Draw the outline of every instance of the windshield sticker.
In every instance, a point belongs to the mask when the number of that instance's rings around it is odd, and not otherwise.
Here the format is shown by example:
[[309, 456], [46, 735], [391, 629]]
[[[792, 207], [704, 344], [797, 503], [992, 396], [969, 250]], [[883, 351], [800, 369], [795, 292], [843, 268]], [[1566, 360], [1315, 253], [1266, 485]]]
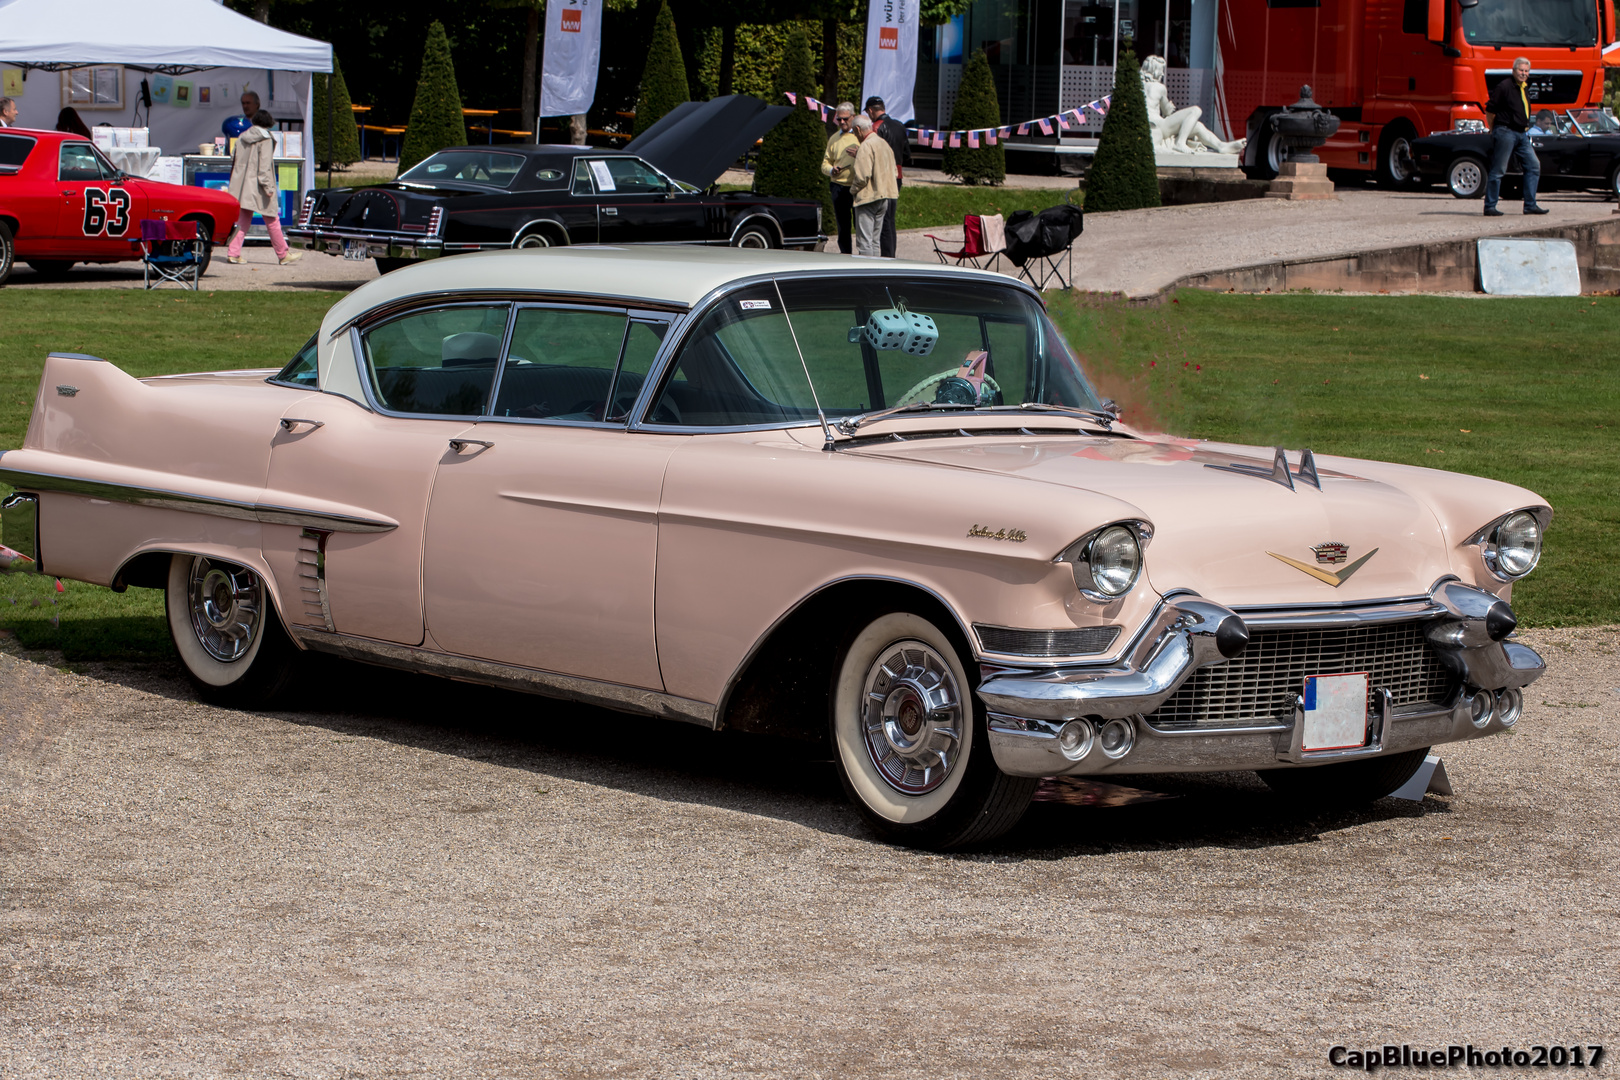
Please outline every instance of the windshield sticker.
[[599, 191], [609, 192], [616, 191], [616, 184], [605, 162], [600, 160], [589, 161], [589, 166], [594, 177]]
[[772, 306], [770, 300], [740, 300], [739, 305], [742, 310], [770, 310]]

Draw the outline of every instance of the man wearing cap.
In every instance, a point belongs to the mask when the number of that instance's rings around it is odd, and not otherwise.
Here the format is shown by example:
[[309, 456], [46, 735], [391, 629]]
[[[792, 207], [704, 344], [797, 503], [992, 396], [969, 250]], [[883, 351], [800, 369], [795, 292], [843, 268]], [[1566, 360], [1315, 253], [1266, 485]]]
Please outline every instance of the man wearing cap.
[[853, 166], [859, 142], [853, 131], [854, 106], [850, 101], [837, 105], [834, 120], [838, 128], [828, 140], [821, 169], [824, 175], [828, 177], [832, 204], [837, 225], [837, 239], [839, 252], [846, 254], [852, 253], [852, 199], [850, 186]]
[[893, 154], [885, 140], [879, 137], [868, 115], [862, 114], [854, 117], [854, 132], [860, 143], [851, 172], [851, 189], [856, 229], [856, 255], [870, 257], [881, 257], [881, 239], [885, 219], [898, 197], [896, 165]]
[[896, 218], [898, 190], [903, 184], [903, 169], [911, 164], [909, 136], [903, 124], [887, 116], [883, 99], [874, 95], [865, 100], [865, 113], [872, 121], [875, 132], [881, 136], [890, 147], [896, 166], [896, 198], [891, 202], [885, 217], [882, 239], [882, 257], [895, 258], [897, 249]]
[[1531, 121], [1526, 85], [1531, 66], [1529, 58], [1519, 57], [1514, 60], [1511, 77], [1503, 79], [1495, 86], [1485, 107], [1486, 119], [1492, 130], [1493, 154], [1487, 177], [1483, 212], [1485, 216], [1503, 216], [1497, 206], [1502, 178], [1506, 172], [1510, 158], [1516, 156], [1523, 173], [1523, 214], [1540, 215], [1550, 212], [1536, 203], [1540, 171], [1539, 160], [1528, 132]]

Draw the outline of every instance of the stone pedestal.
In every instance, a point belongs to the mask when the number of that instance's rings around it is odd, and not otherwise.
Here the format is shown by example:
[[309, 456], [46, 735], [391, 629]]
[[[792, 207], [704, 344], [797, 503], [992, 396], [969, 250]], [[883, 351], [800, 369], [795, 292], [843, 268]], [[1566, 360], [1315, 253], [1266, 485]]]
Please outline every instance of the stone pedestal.
[[1282, 164], [1277, 178], [1272, 181], [1266, 197], [1294, 200], [1333, 200], [1337, 198], [1333, 182], [1327, 178], [1327, 166], [1319, 162], [1307, 163], [1289, 161]]

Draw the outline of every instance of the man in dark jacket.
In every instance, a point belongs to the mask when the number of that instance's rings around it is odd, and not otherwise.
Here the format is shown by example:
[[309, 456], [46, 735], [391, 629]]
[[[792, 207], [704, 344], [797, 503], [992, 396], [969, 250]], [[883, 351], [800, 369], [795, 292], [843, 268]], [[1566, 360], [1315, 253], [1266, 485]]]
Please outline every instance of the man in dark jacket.
[[1492, 128], [1493, 154], [1485, 191], [1484, 216], [1502, 216], [1497, 206], [1501, 182], [1510, 158], [1516, 156], [1523, 173], [1523, 213], [1530, 215], [1547, 214], [1547, 210], [1538, 206], [1536, 198], [1540, 172], [1539, 161], [1528, 133], [1531, 120], [1526, 84], [1531, 65], [1529, 58], [1520, 57], [1514, 60], [1511, 76], [1497, 83], [1485, 108], [1488, 123]]
[[[882, 97], [872, 96], [865, 102], [865, 111], [872, 120], [875, 132], [889, 144], [898, 167], [897, 188], [903, 185], [904, 168], [910, 166], [909, 137], [903, 124], [886, 116], [885, 105]], [[897, 236], [895, 223], [898, 200], [892, 200], [885, 216], [881, 240], [882, 258], [896, 258]]]

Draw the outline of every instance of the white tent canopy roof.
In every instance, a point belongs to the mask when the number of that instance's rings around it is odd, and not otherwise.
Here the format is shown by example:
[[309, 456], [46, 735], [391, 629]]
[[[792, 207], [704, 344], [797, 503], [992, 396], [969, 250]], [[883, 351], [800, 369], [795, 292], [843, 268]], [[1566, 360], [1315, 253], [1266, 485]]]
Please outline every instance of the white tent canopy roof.
[[197, 69], [220, 67], [316, 72], [332, 71], [332, 50], [329, 44], [281, 31], [230, 10], [214, 0], [154, 0], [137, 6], [123, 0], [0, 0], [0, 60], [22, 66], [116, 64], [157, 69]]

